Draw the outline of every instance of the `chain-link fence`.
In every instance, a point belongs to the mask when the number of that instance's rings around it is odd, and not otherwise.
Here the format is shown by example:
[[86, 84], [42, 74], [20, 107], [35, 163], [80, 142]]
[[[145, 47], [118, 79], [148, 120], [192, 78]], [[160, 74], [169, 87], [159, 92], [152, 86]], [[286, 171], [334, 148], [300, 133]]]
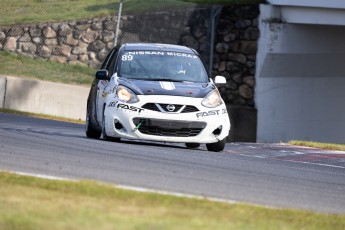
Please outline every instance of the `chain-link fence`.
[[[121, 15], [119, 9], [121, 1], [111, 0], [51, 0], [47, 1], [25, 0], [2, 0], [0, 10], [0, 74], [39, 78], [45, 80], [88, 85], [92, 82], [95, 73], [108, 53], [115, 46], [115, 39], [119, 44], [135, 42], [153, 42], [185, 45], [196, 49], [200, 54], [211, 76], [222, 75], [226, 77], [228, 82], [220, 91], [226, 103], [231, 104], [254, 107], [255, 68], [257, 41], [259, 35], [257, 18], [259, 10], [257, 5], [221, 7], [209, 4], [201, 5], [174, 0], [123, 0]], [[218, 16], [220, 21], [216, 27]]]
[[[215, 22], [217, 9], [211, 5], [206, 6], [171, 0], [129, 0], [121, 1], [99, 0], [84, 1], [80, 0], [70, 1], [59, 0], [54, 1], [4, 0], [1, 14], [0, 31], [0, 53], [4, 63], [0, 70], [0, 74], [15, 75], [34, 77], [46, 80], [86, 84], [91, 82], [95, 69], [99, 67], [109, 51], [116, 43], [120, 44], [136, 42], [154, 42], [186, 45], [195, 49], [199, 52], [207, 68], [211, 66], [212, 40]], [[10, 56], [7, 52], [19, 54], [20, 56]], [[12, 63], [19, 64], [14, 68]]]
[[218, 15], [220, 7], [216, 7], [211, 5], [199, 5], [185, 2], [164, 0], [138, 1], [132, 0], [130, 1], [124, 1], [122, 5], [122, 13], [125, 17], [121, 17], [119, 39], [119, 43], [134, 42], [153, 42], [175, 44], [185, 45], [195, 49], [199, 52], [207, 68], [210, 68], [211, 54], [213, 45], [211, 45], [215, 25], [215, 21]]

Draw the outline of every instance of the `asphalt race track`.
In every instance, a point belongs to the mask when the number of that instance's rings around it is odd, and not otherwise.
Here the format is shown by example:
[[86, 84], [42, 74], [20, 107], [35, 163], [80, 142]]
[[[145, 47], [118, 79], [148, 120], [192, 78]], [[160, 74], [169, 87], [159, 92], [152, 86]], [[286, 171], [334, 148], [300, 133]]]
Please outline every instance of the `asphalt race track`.
[[230, 200], [269, 206], [306, 209], [322, 212], [337, 213], [345, 213], [345, 152], [328, 151], [290, 146], [282, 144], [227, 144], [226, 150], [220, 153], [207, 152], [204, 146], [196, 150], [189, 150], [178, 144], [172, 144], [125, 141], [119, 143], [88, 139], [85, 137], [83, 125], [74, 124], [0, 113], [0, 171], [12, 171], [61, 177], [72, 179], [88, 179], [104, 181], [120, 185], [130, 186]]

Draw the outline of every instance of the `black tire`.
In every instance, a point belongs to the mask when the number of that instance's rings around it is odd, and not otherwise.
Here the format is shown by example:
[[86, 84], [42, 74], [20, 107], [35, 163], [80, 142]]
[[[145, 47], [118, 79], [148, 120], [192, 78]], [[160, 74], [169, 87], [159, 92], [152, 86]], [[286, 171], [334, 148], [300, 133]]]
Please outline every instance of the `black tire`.
[[225, 146], [226, 140], [225, 138], [222, 140], [214, 143], [206, 144], [207, 150], [208, 148], [208, 151], [218, 152], [223, 151]]
[[200, 144], [198, 143], [185, 143], [186, 147], [192, 149], [194, 149], [200, 147]]
[[102, 126], [102, 136], [104, 140], [117, 142], [120, 141], [120, 138], [111, 137], [107, 136], [105, 129], [105, 120], [104, 111], [103, 109], [103, 113]]
[[101, 135], [101, 132], [96, 128], [95, 127], [93, 123], [91, 118], [91, 114], [88, 107], [86, 114], [86, 118], [85, 129], [86, 135], [88, 138], [99, 139]]

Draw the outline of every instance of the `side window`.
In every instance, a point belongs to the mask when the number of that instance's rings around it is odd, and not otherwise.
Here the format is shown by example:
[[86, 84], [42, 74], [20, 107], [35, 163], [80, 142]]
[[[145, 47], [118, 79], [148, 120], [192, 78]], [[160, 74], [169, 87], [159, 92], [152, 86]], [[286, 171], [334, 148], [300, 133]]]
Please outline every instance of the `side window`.
[[107, 66], [106, 67], [107, 71], [108, 69], [109, 75], [110, 76], [112, 76], [113, 75], [115, 71], [115, 67], [118, 54], [118, 50], [114, 51], [116, 52], [113, 52], [110, 58]]
[[111, 58], [113, 56], [114, 52], [118, 52], [116, 51], [118, 50], [114, 49], [112, 50], [111, 50], [105, 59], [102, 64], [101, 69], [107, 69], [108, 66]]

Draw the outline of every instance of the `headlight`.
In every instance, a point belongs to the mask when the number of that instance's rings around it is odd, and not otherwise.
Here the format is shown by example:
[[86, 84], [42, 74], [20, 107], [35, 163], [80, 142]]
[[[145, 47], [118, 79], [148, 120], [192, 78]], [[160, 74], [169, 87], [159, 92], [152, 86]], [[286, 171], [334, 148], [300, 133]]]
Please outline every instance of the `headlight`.
[[206, 96], [203, 100], [201, 104], [206, 107], [213, 108], [218, 106], [222, 104], [222, 100], [220, 95], [218, 91], [219, 90], [214, 90], [212, 91], [206, 95]]
[[124, 86], [120, 86], [117, 88], [116, 95], [120, 100], [121, 100], [127, 103], [135, 103], [139, 101], [139, 100], [136, 94], [131, 90]]

